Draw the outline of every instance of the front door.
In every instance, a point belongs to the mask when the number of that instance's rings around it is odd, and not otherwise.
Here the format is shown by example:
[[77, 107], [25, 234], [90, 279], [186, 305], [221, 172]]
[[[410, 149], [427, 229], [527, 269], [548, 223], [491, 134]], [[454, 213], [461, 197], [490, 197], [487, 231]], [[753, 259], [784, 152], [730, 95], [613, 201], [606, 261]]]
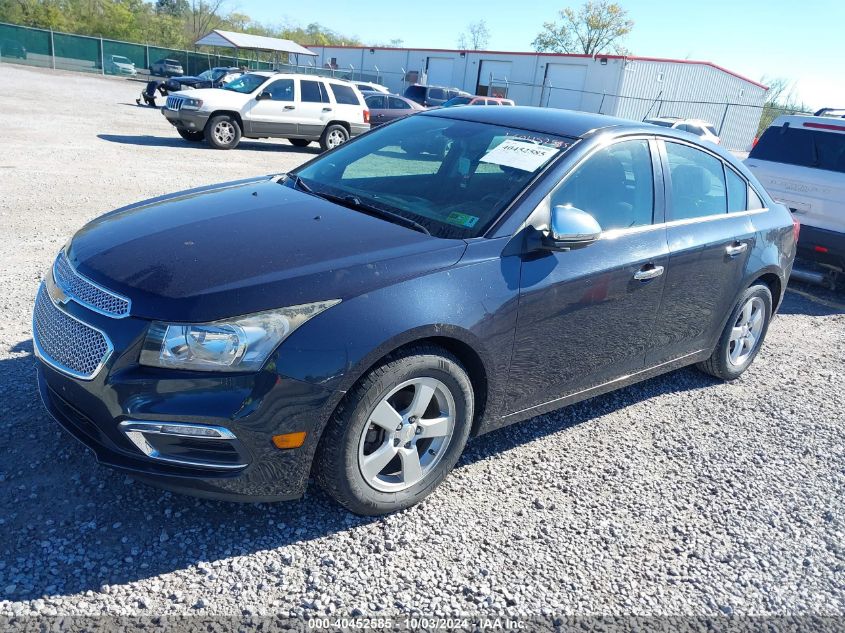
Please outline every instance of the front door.
[[654, 175], [660, 170], [655, 143], [646, 138], [624, 139], [597, 151], [571, 171], [543, 203], [549, 212], [554, 205], [570, 205], [592, 214], [603, 229], [602, 238], [586, 247], [564, 252], [540, 252], [526, 257], [522, 265], [517, 330], [505, 408], [510, 412], [522, 411], [642, 369], [652, 341], [651, 335], [661, 300], [668, 258], [665, 228], [662, 224], [662, 181]]
[[266, 94], [270, 96], [259, 99], [253, 99], [247, 107], [243, 115], [247, 133], [252, 136], [261, 136], [280, 137], [295, 136], [297, 128], [296, 113], [296, 93], [293, 79], [278, 79], [266, 85], [260, 90], [260, 94]]
[[670, 252], [669, 267], [661, 310], [654, 332], [655, 347], [648, 361], [655, 364], [712, 348], [737, 297], [742, 282], [744, 269], [753, 249], [755, 234], [752, 205], [748, 203], [747, 184], [717, 156], [689, 144], [666, 140], [664, 145], [667, 186], [666, 210], [668, 225], [667, 234]]

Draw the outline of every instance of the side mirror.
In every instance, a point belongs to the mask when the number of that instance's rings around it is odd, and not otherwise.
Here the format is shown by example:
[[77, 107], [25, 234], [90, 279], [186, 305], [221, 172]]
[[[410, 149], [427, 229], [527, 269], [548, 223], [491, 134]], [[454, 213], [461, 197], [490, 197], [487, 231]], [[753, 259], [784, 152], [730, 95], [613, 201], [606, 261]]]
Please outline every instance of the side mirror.
[[266, 99], [271, 99], [272, 97], [271, 93], [270, 92], [265, 90], [258, 94], [255, 99], [258, 101]]
[[600, 226], [593, 216], [582, 210], [569, 206], [558, 205], [552, 208], [549, 229], [543, 237], [543, 246], [549, 250], [569, 250], [586, 246], [596, 241], [600, 238], [602, 231]]

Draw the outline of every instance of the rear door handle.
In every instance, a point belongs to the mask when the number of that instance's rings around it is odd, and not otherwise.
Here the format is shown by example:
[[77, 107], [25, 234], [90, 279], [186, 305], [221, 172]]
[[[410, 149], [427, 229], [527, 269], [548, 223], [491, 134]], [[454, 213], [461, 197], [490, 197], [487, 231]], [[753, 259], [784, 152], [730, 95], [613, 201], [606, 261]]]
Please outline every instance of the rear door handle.
[[284, 106], [284, 109], [287, 110], [294, 110], [295, 108], [296, 107], [292, 105], [291, 105]]
[[649, 265], [641, 269], [634, 274], [634, 279], [644, 281], [656, 278], [660, 276], [664, 273], [664, 266], [655, 266]]
[[747, 243], [736, 242], [726, 247], [726, 252], [729, 257], [734, 257], [746, 251], [748, 247]]
[[322, 112], [331, 112], [332, 110], [332, 108], [328, 107], [324, 107], [322, 110]]

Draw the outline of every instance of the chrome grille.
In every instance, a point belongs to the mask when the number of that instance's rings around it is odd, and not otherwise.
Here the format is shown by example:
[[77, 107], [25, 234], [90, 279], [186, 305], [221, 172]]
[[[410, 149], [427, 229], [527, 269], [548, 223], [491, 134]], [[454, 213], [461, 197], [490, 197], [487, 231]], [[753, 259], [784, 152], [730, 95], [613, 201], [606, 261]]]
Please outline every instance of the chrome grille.
[[102, 332], [78, 320], [59, 309], [51, 300], [43, 282], [37, 294], [33, 317], [33, 336], [38, 356], [48, 364], [65, 373], [81, 379], [92, 379], [107, 360], [113, 349], [109, 340]]
[[166, 109], [173, 111], [178, 111], [180, 110], [185, 99], [183, 97], [173, 96], [168, 96], [166, 102]]
[[64, 251], [58, 255], [53, 268], [53, 276], [56, 283], [70, 298], [85, 306], [109, 316], [120, 318], [129, 315], [130, 301], [98, 286], [80, 275], [70, 264]]

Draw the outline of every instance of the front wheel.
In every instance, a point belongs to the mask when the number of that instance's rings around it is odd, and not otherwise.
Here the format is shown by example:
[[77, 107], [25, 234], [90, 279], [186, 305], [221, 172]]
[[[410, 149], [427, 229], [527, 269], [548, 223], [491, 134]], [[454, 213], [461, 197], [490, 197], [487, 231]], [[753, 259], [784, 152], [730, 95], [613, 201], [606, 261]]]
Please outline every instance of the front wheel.
[[241, 138], [242, 132], [237, 120], [228, 115], [219, 115], [212, 118], [206, 126], [204, 133], [206, 139], [209, 145], [217, 149], [231, 149], [237, 146]]
[[469, 434], [474, 412], [473, 388], [466, 371], [456, 358], [444, 350], [434, 347], [420, 347], [388, 360], [365, 376], [350, 392], [331, 420], [321, 440], [315, 463], [315, 479], [334, 499], [351, 511], [363, 515], [382, 515], [412, 506], [428, 495], [449, 473], [461, 455]]
[[320, 145], [323, 151], [326, 151], [334, 148], [346, 142], [349, 138], [349, 133], [343, 125], [333, 124], [326, 127], [320, 139]]
[[707, 373], [723, 380], [733, 380], [739, 377], [750, 365], [758, 353], [766, 335], [772, 314], [772, 296], [768, 286], [756, 283], [745, 291], [733, 309], [719, 340], [710, 358], [698, 364], [698, 368]]
[[187, 141], [192, 142], [201, 142], [204, 137], [204, 133], [201, 131], [194, 131], [186, 130], [181, 128], [177, 128], [177, 131], [180, 136]]

